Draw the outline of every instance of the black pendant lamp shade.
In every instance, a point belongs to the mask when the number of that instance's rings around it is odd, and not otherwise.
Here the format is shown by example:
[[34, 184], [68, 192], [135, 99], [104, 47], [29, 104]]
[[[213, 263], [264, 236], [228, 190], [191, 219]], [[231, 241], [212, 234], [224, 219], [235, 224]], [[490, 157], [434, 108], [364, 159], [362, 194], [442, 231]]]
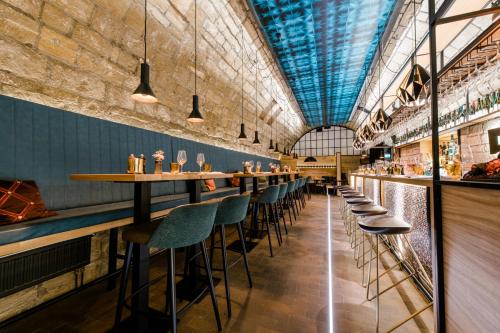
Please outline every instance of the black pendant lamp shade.
[[156, 103], [158, 100], [155, 95], [149, 84], [149, 66], [147, 63], [147, 0], [146, 0], [144, 7], [144, 16], [145, 14], [144, 23], [144, 59], [142, 64], [141, 62], [140, 83], [132, 95], [132, 99], [138, 102], [145, 103]]
[[132, 99], [138, 102], [145, 103], [155, 103], [158, 101], [154, 93], [149, 84], [149, 65], [145, 62], [141, 64], [140, 83], [139, 85], [132, 95]]
[[195, 123], [200, 123], [204, 121], [204, 120], [199, 110], [199, 104], [198, 97], [197, 95], [193, 95], [193, 109], [189, 116], [187, 120], [190, 122]]
[[392, 122], [392, 118], [388, 116], [384, 110], [382, 109], [378, 109], [378, 110], [371, 122], [371, 128], [374, 133], [384, 133], [389, 127]]
[[269, 153], [270, 152], [274, 151], [273, 141], [271, 137], [270, 142], [270, 144], [268, 148]]
[[240, 128], [240, 133], [238, 139], [239, 141], [243, 141], [247, 139], [247, 137], [245, 133], [245, 124], [243, 123], [241, 123]]
[[411, 70], [405, 77], [398, 89], [396, 95], [403, 105], [412, 107], [413, 106], [421, 106], [427, 104], [427, 99], [429, 95], [429, 84], [430, 76], [422, 66], [418, 64], [414, 64]]
[[275, 148], [274, 152], [279, 153], [278, 144], [276, 141]]
[[255, 134], [254, 141], [251, 143], [254, 145], [259, 145], [261, 144], [258, 137], [258, 132], [256, 129]]

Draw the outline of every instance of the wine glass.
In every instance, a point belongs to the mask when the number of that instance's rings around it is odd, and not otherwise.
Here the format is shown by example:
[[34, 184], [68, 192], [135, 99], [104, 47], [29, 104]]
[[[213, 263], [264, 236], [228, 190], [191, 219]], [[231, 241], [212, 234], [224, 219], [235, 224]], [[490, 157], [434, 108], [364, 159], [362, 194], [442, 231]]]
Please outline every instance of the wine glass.
[[256, 172], [260, 172], [261, 170], [261, 163], [262, 162], [258, 161], [256, 163]]
[[202, 167], [205, 162], [205, 157], [203, 153], [199, 153], [198, 152], [196, 161], [200, 168], [200, 174], [202, 171]]
[[185, 150], [179, 150], [178, 153], [177, 157], [177, 161], [180, 166], [180, 173], [182, 173], [182, 169], [183, 165], [187, 162], [187, 155]]
[[254, 165], [254, 161], [252, 160], [250, 161], [249, 162], [250, 168], [251, 172], [252, 172]]

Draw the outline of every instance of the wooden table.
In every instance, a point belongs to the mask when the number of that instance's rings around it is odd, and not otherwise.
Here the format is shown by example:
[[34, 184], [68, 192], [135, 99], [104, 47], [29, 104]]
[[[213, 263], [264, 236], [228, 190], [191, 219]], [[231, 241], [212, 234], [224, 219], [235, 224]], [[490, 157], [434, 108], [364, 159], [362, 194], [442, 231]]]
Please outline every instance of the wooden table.
[[[74, 174], [70, 176], [70, 180], [81, 181], [94, 181], [124, 183], [134, 183], [134, 224], [150, 223], [151, 205], [151, 184], [155, 182], [178, 181], [187, 181], [190, 203], [201, 202], [201, 180], [210, 179], [232, 178], [233, 174], [228, 174], [216, 172], [186, 172], [178, 174], [167, 173], [159, 174]], [[149, 305], [149, 292], [148, 288], [144, 288], [132, 298], [131, 316], [127, 319], [124, 325], [134, 332], [159, 331], [165, 331], [164, 314], [150, 308]], [[134, 244], [133, 248], [132, 283], [132, 292], [136, 291], [142, 286], [148, 283], [149, 279], [149, 248], [144, 245]]]
[[243, 193], [247, 191], [246, 184], [246, 178], [252, 178], [253, 186], [253, 193], [258, 193], [258, 177], [264, 177], [268, 178], [268, 185], [278, 185], [278, 177], [281, 176], [283, 177], [285, 181], [290, 180], [290, 176], [293, 175], [295, 176], [299, 173], [294, 171], [291, 172], [278, 172], [274, 173], [270, 172], [248, 173], [250, 174], [240, 173], [233, 173], [233, 177], [240, 179], [240, 193]]
[[[232, 174], [234, 178], [240, 178], [240, 194], [241, 194], [247, 191], [246, 180], [248, 178], [252, 178], [253, 186], [253, 193], [255, 194], [259, 193], [258, 178], [263, 177], [268, 178], [268, 185], [279, 185], [279, 176], [283, 177], [284, 181], [288, 181], [292, 175], [294, 176], [298, 174], [298, 172], [293, 171], [291, 172], [265, 172], [245, 173], [241, 172]], [[258, 231], [258, 219], [257, 217], [258, 209], [255, 208], [252, 214], [253, 218], [250, 230], [244, 230], [246, 235], [248, 235], [248, 240], [245, 240], [246, 248], [247, 252], [251, 252], [257, 243], [251, 240], [255, 238], [260, 238]], [[228, 250], [229, 249], [236, 252], [242, 252], [239, 241], [235, 241], [228, 246]]]

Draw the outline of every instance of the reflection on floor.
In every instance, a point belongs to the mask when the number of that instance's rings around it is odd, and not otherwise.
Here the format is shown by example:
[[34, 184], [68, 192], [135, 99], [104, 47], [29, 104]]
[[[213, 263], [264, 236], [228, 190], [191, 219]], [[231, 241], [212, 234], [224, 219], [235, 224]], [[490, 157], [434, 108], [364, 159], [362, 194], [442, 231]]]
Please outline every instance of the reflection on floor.
[[[270, 257], [266, 239], [262, 240], [249, 256], [254, 285], [253, 289], [249, 290], [242, 262], [234, 266], [230, 272], [233, 314], [231, 320], [227, 318], [223, 283], [219, 283], [216, 289], [225, 332], [329, 332], [328, 313], [329, 296], [328, 285], [328, 249], [327, 196], [314, 195], [285, 239], [283, 246], [277, 250], [277, 242], [273, 239], [276, 250], [274, 259]], [[337, 212], [335, 212], [336, 199], [331, 201], [332, 223], [332, 240], [333, 304], [334, 332], [374, 332], [375, 304], [365, 300], [365, 289], [360, 286], [361, 272], [355, 266], [348, 240]], [[4, 332], [105, 332], [111, 327], [117, 291], [107, 292], [103, 282], [6, 328]], [[382, 314], [381, 331], [393, 325], [413, 310], [423, 304], [422, 296], [417, 292], [411, 283], [407, 281], [384, 295], [381, 304]], [[196, 304], [181, 317], [178, 328], [179, 332], [217, 332], [209, 297], [205, 297], [200, 303]], [[422, 316], [402, 327], [399, 332], [428, 332], [432, 330], [432, 312], [428, 309]], [[165, 280], [151, 287], [151, 305], [161, 311], [165, 305], [164, 292]], [[153, 259], [152, 278], [162, 275], [166, 272], [163, 258], [159, 256]], [[396, 273], [382, 280], [381, 288], [392, 278], [398, 278]], [[180, 253], [177, 262], [182, 264], [182, 257]], [[221, 258], [216, 251], [215, 259]], [[220, 260], [214, 262], [220, 266]], [[179, 271], [183, 268], [178, 264]], [[231, 232], [233, 238], [237, 235]]]

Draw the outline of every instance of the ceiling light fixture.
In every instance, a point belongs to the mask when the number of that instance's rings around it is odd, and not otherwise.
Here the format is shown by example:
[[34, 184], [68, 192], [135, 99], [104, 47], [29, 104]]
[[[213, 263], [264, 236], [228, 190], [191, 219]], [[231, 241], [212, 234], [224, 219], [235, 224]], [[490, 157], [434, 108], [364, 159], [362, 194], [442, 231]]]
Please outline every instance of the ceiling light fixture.
[[414, 54], [412, 60], [412, 67], [409, 73], [405, 77], [397, 90], [396, 95], [403, 105], [411, 107], [426, 105], [429, 94], [429, 88], [428, 84], [430, 77], [426, 70], [421, 65], [417, 64], [417, 45], [416, 47], [417, 40], [416, 17], [416, 5], [414, 0], [413, 3], [414, 31]]
[[194, 76], [195, 74], [194, 83], [193, 108], [187, 120], [192, 123], [200, 123], [204, 121], [204, 120], [199, 109], [199, 103], [197, 93], [197, 0], [195, 0], [194, 3], [194, 52]]
[[256, 146], [260, 146], [261, 145], [260, 141], [258, 137], [258, 92], [257, 88], [258, 72], [258, 68], [257, 64], [258, 58], [258, 50], [256, 50], [255, 69], [255, 127], [256, 125], [254, 141], [251, 143]]
[[247, 137], [245, 133], [245, 126], [243, 120], [244, 98], [244, 65], [243, 44], [244, 40], [243, 35], [243, 26], [241, 26], [241, 51], [240, 49], [241, 55], [241, 118], [240, 133], [238, 137], [238, 141], [241, 142], [246, 141]]
[[378, 48], [379, 53], [378, 76], [378, 91], [379, 99], [381, 106], [377, 111], [374, 118], [371, 121], [371, 128], [374, 133], [382, 133], [386, 131], [389, 127], [392, 122], [392, 118], [387, 115], [384, 109], [384, 97], [381, 93], [381, 76], [382, 56], [381, 41], [381, 37]]
[[135, 101], [142, 103], [147, 103], [149, 104], [156, 103], [158, 100], [155, 95], [149, 84], [149, 66], [147, 62], [147, 0], [145, 0], [144, 11], [145, 16], [144, 23], [144, 58], [140, 68], [141, 71], [140, 76], [140, 83], [132, 95], [131, 98]]

